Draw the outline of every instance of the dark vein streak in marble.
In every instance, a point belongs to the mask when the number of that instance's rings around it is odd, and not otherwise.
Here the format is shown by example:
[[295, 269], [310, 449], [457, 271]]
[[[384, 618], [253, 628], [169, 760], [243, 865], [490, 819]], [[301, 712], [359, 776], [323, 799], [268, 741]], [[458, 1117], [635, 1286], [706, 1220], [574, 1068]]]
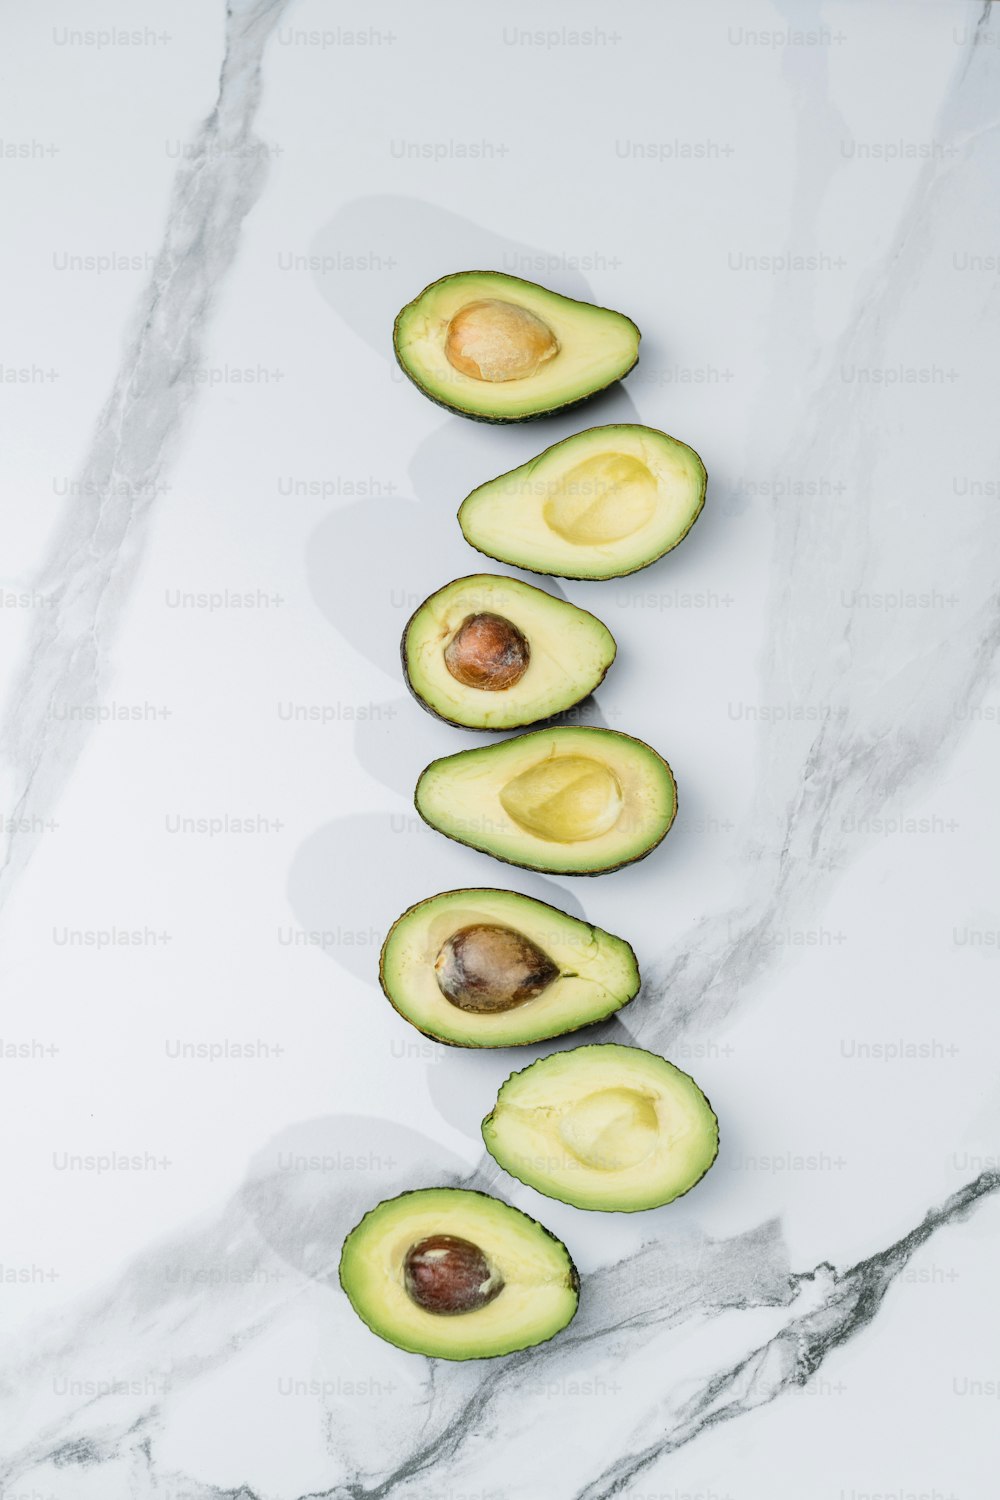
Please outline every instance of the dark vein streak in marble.
[[717, 1375], [685, 1406], [673, 1431], [642, 1451], [613, 1465], [576, 1495], [573, 1500], [606, 1500], [618, 1494], [644, 1470], [714, 1426], [769, 1403], [789, 1387], [804, 1385], [829, 1355], [873, 1321], [890, 1286], [914, 1255], [941, 1227], [962, 1219], [978, 1201], [1000, 1189], [1000, 1172], [988, 1170], [956, 1192], [941, 1206], [930, 1211], [919, 1225], [889, 1247], [839, 1274], [826, 1265], [798, 1278], [801, 1284], [825, 1272], [833, 1275], [832, 1289], [821, 1305], [794, 1321], [732, 1368]]

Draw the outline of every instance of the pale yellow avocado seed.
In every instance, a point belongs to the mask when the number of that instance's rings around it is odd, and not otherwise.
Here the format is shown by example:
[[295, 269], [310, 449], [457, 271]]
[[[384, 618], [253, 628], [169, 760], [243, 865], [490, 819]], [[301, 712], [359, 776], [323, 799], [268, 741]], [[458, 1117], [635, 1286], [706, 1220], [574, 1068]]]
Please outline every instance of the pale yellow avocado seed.
[[468, 303], [455, 314], [448, 325], [445, 343], [445, 356], [454, 369], [475, 379], [496, 383], [522, 379], [534, 375], [541, 366], [557, 354], [560, 346], [550, 327], [528, 309], [500, 299], [485, 299]]

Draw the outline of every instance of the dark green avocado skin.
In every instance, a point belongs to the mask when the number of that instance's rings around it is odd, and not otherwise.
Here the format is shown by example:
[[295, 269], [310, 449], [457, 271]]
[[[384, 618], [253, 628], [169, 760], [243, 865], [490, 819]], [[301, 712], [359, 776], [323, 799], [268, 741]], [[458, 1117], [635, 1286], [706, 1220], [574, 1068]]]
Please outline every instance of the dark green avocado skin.
[[[522, 1210], [515, 1210], [524, 1216], [550, 1239], [560, 1246], [566, 1255], [568, 1263], [567, 1281], [570, 1288], [578, 1298], [577, 1311], [579, 1310], [579, 1296], [581, 1285], [581, 1279], [577, 1268], [564, 1242], [538, 1221]], [[412, 1189], [383, 1200], [373, 1206], [351, 1230], [345, 1238], [345, 1243], [366, 1218], [384, 1204], [426, 1189]], [[448, 1363], [468, 1362], [473, 1359], [490, 1359], [509, 1358], [509, 1355], [497, 1354], [484, 1356], [468, 1355], [448, 1358]], [[561, 1329], [534, 1344], [524, 1345], [523, 1349], [536, 1348], [550, 1341], [564, 1331], [568, 1324]], [[363, 1319], [352, 1301], [351, 1305], [355, 1313], [376, 1336], [388, 1342], [383, 1334]], [[343, 1253], [338, 1268], [338, 1280], [345, 1295], [350, 1301], [350, 1296], [342, 1275]], [[463, 1191], [474, 1192], [483, 1198], [492, 1199], [498, 1196], [474, 1189], [462, 1189]], [[420, 1355], [419, 1358], [428, 1358], [433, 1356]], [[522, 1349], [512, 1352], [521, 1353]], [[392, 1346], [402, 1349], [400, 1345]], [[403, 1349], [402, 1352], [413, 1352]]]
[[[400, 355], [398, 344], [398, 327], [404, 312], [434, 287], [460, 276], [503, 276], [497, 271], [464, 271], [450, 274], [431, 282], [397, 314], [393, 329], [393, 351], [397, 362], [407, 379], [429, 400], [443, 409], [470, 419], [493, 425], [508, 425], [535, 420], [574, 409], [624, 379], [638, 363], [638, 351], [631, 365], [614, 380], [607, 382], [584, 395], [523, 416], [494, 416], [471, 411], [459, 405], [450, 403], [431, 393], [407, 368]], [[604, 308], [599, 304], [586, 302], [577, 298], [565, 298], [602, 311], [613, 312], [618, 310]], [[640, 339], [642, 334], [632, 319], [628, 318]]]
[[[493, 891], [499, 894], [509, 894], [501, 888], [478, 886], [439, 892], [407, 909], [390, 927], [380, 951], [378, 978], [383, 993], [395, 1012], [420, 1034], [441, 1045], [463, 1050], [494, 1051], [501, 1049], [489, 1048], [473, 1042], [463, 1043], [441, 1037], [420, 1027], [403, 1011], [398, 1007], [386, 983], [384, 968], [384, 954], [392, 933], [403, 918], [423, 906], [444, 896], [460, 896], [466, 890]], [[607, 1015], [587, 1024], [578, 1029], [582, 1031], [602, 1024], [616, 1015], [639, 994], [642, 981], [637, 957], [633, 948], [625, 939], [618, 939], [628, 948], [640, 977], [640, 982], [634, 993]], [[571, 1031], [562, 1030], [540, 1038], [532, 1038], [531, 1042], [521, 1044], [513, 1043], [505, 1044], [504, 1051], [508, 1046], [523, 1045], [538, 1045], [558, 1037], [575, 1034]], [[561, 916], [569, 915], [549, 903], [530, 898]], [[586, 923], [588, 927], [593, 930], [593, 924]]]
[[[560, 875], [570, 877], [599, 877], [627, 867], [646, 858], [663, 842], [676, 820], [679, 804], [676, 778], [671, 767], [667, 765], [673, 785], [673, 812], [670, 822], [658, 839], [639, 853], [610, 866], [603, 866], [597, 869], [576, 868], [570, 871], [555, 871], [549, 866], [537, 866], [524, 862], [509, 859], [490, 850], [483, 850], [474, 845], [445, 832], [423, 816], [417, 801], [416, 794], [419, 790], [421, 780], [429, 767], [425, 767], [417, 781], [414, 797], [414, 807], [423, 822], [436, 833], [465, 847], [473, 848], [502, 863], [548, 875]], [[648, 743], [635, 736], [629, 736], [617, 731], [613, 732], [623, 738], [628, 738], [661, 759]], [[595, 725], [595, 732], [610, 732], [600, 730]]]
[[[466, 543], [481, 555], [505, 566], [516, 566], [522, 570], [543, 577], [558, 577], [588, 583], [607, 581], [628, 576], [641, 571], [659, 561], [677, 547], [687, 536], [704, 509], [709, 474], [699, 453], [704, 473], [700, 503], [684, 531], [670, 547], [631, 568], [624, 568], [614, 573], [602, 574], [599, 578], [592, 575], [577, 575], [567, 572], [531, 566], [522, 562], [512, 564], [508, 560], [495, 557], [471, 541], [465, 533], [461, 523], [462, 511], [466, 502], [475, 491], [466, 496], [459, 508], [457, 518]], [[526, 465], [518, 465], [515, 469], [504, 472], [494, 477], [490, 484], [506, 478]], [[567, 440], [564, 439], [544, 450], [535, 459], [540, 459]], [[571, 436], [576, 438], [599, 429], [596, 425]], [[611, 426], [628, 424], [598, 424]]]

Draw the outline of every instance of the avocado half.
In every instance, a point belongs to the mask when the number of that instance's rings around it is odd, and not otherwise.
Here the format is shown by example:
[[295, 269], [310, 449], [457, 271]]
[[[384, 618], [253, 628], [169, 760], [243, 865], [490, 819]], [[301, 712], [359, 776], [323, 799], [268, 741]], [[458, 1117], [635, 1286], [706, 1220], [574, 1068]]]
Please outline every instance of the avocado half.
[[566, 1247], [538, 1222], [497, 1198], [475, 1191], [443, 1187], [409, 1191], [375, 1206], [346, 1237], [340, 1261], [340, 1282], [356, 1313], [376, 1335], [407, 1351], [454, 1361], [492, 1357], [544, 1343], [568, 1324], [577, 1311], [580, 1279]]
[[521, 727], [565, 711], [592, 693], [603, 679], [616, 655], [616, 642], [608, 629], [592, 614], [527, 583], [497, 575], [479, 574], [456, 579], [427, 598], [414, 613], [404, 631], [401, 650], [405, 680], [418, 701], [436, 716], [460, 727], [500, 730]]
[[379, 977], [384, 993], [395, 1009], [420, 1032], [445, 1044], [464, 1047], [505, 1047], [538, 1042], [596, 1023], [622, 1008], [639, 992], [640, 976], [635, 954], [628, 942], [542, 902], [509, 890], [470, 888], [444, 892], [413, 905], [392, 925], [381, 951]]
[[703, 508], [707, 481], [705, 466], [694, 449], [663, 432], [636, 424], [614, 424], [586, 429], [546, 449], [529, 462], [478, 487], [463, 501], [457, 516], [465, 538], [477, 550], [500, 561], [540, 573], [578, 579], [606, 579], [630, 574], [656, 561], [683, 541]]
[[607, 1044], [580, 1047], [550, 1055], [511, 1075], [500, 1089], [496, 1105], [481, 1127], [487, 1150], [507, 1173], [546, 1195], [583, 1209], [630, 1212], [662, 1206], [689, 1191], [706, 1173], [718, 1155], [718, 1122], [709, 1102], [692, 1078], [662, 1057], [635, 1047]]
[[523, 279], [493, 271], [466, 271], [450, 274], [429, 285], [401, 310], [395, 321], [393, 340], [397, 360], [407, 377], [432, 401], [460, 414], [494, 423], [519, 421], [542, 416], [575, 405], [622, 378], [637, 363], [640, 334], [632, 320], [618, 312], [570, 298]]
[[670, 767], [656, 751], [642, 741], [614, 730], [577, 726], [544, 729], [434, 760], [421, 774], [415, 792], [415, 807], [425, 822], [448, 837], [518, 866], [553, 873], [591, 875], [614, 870], [644, 857], [664, 838], [674, 819], [677, 803], [676, 785]]

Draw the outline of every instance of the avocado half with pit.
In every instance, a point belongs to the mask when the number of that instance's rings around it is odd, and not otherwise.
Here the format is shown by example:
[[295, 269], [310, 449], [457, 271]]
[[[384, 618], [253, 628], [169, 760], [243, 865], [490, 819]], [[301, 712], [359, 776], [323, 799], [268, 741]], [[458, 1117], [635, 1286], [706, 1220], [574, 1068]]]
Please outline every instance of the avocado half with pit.
[[496, 1105], [482, 1125], [486, 1148], [506, 1172], [546, 1195], [583, 1209], [630, 1212], [662, 1206], [689, 1191], [709, 1170], [718, 1153], [718, 1121], [707, 1099], [692, 1078], [662, 1057], [639, 1048], [604, 1043], [555, 1053], [510, 1076], [500, 1089]]
[[677, 804], [676, 785], [669, 766], [656, 751], [642, 741], [612, 730], [573, 726], [540, 730], [435, 760], [420, 774], [415, 793], [416, 810], [429, 825], [452, 839], [522, 867], [555, 873], [592, 875], [610, 871], [644, 857], [664, 838], [674, 819]]
[[616, 656], [616, 640], [596, 616], [523, 581], [487, 574], [457, 578], [422, 602], [406, 626], [401, 649], [404, 671], [409, 688], [425, 709], [460, 727], [501, 730], [524, 726], [565, 711], [595, 691]]
[[457, 413], [495, 423], [525, 420], [573, 406], [622, 378], [637, 363], [640, 334], [632, 320], [620, 313], [556, 293], [532, 282], [494, 271], [466, 271], [448, 275], [428, 286], [399, 312], [394, 325], [394, 350], [405, 375], [431, 400]]
[[579, 1277], [565, 1246], [535, 1220], [500, 1200], [479, 1192], [448, 1187], [409, 1191], [374, 1207], [346, 1237], [340, 1263], [340, 1282], [356, 1313], [375, 1334], [406, 1351], [460, 1361], [501, 1355], [546, 1342], [570, 1322], [578, 1307]]
[[596, 1023], [619, 1010], [637, 994], [641, 979], [632, 947], [622, 939], [533, 898], [501, 889], [471, 888], [441, 893], [411, 906], [391, 927], [381, 952], [379, 974], [382, 989], [395, 1009], [422, 1033], [446, 1044], [465, 1047], [505, 1047], [537, 1042]]
[[477, 550], [500, 561], [538, 573], [581, 579], [605, 579], [629, 574], [651, 564], [678, 545], [687, 534], [703, 508], [707, 479], [704, 463], [692, 448], [663, 432], [633, 423], [589, 428], [550, 447], [529, 462], [478, 487], [464, 501], [457, 515], [465, 538]]

